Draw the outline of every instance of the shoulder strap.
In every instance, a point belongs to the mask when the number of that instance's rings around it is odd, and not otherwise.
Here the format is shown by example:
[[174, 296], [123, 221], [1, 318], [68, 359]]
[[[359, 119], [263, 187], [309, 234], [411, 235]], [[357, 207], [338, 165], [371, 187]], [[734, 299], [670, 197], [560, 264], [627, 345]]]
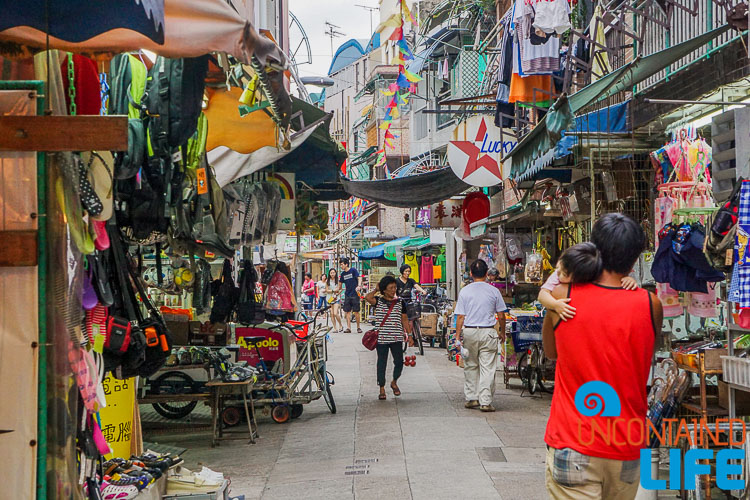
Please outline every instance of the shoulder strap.
[[382, 328], [390, 315], [399, 299], [395, 299], [391, 304], [378, 329]]

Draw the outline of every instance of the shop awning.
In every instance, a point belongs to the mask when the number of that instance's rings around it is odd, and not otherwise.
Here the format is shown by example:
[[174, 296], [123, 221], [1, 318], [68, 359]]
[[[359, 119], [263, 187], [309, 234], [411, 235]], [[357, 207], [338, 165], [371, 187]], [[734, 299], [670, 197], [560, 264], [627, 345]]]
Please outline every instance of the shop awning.
[[404, 244], [402, 248], [405, 250], [417, 250], [428, 247], [432, 244], [429, 237], [419, 237], [417, 238], [413, 238], [406, 242]]
[[413, 237], [403, 237], [391, 241], [384, 244], [384, 256], [387, 260], [396, 261], [397, 257], [396, 253], [399, 249], [403, 247], [405, 243], [413, 240]]
[[369, 217], [376, 212], [378, 208], [374, 207], [366, 211], [360, 216], [350, 223], [342, 230], [337, 233], [332, 237], [328, 238], [328, 242], [333, 242], [337, 241], [349, 233], [351, 230], [360, 225]]
[[584, 88], [569, 97], [563, 96], [554, 103], [549, 112], [528, 135], [523, 138], [518, 144], [502, 161], [511, 161], [511, 176], [517, 181], [528, 179], [551, 162], [554, 156], [554, 148], [561, 137], [562, 131], [572, 127], [574, 115], [587, 106], [626, 90], [631, 90], [634, 86], [672, 64], [728, 30], [729, 26], [725, 25], [695, 38], [648, 56], [636, 59]]
[[346, 158], [346, 152], [330, 137], [328, 129], [332, 115], [302, 100], [292, 97], [292, 131], [288, 150], [281, 146], [282, 138], [276, 125], [270, 115], [263, 110], [258, 110], [241, 117], [238, 110], [240, 89], [234, 88], [230, 90], [214, 90], [211, 94], [205, 113], [209, 121], [207, 146], [209, 163], [214, 167], [218, 181], [223, 186], [236, 179], [249, 175], [273, 164], [278, 172], [294, 172], [297, 180], [305, 183], [321, 192], [318, 199], [322, 201], [347, 198], [338, 181], [340, 165]]
[[[112, 54], [143, 49], [168, 57], [194, 57], [213, 52], [225, 52], [249, 64], [253, 55], [264, 64], [271, 60], [286, 68], [287, 59], [281, 49], [272, 41], [260, 35], [251, 24], [253, 3], [234, 0], [127, 0], [107, 2], [84, 0], [29, 0], [6, 5], [0, 18], [0, 38], [3, 42], [0, 52], [9, 55], [31, 55], [27, 47], [41, 49], [47, 47], [47, 35], [45, 31], [49, 25], [49, 44], [51, 48], [65, 51], [92, 54]], [[46, 8], [49, 8], [49, 24], [47, 24]]]
[[346, 192], [354, 196], [371, 201], [379, 202], [391, 206], [406, 208], [420, 208], [450, 198], [470, 188], [470, 186], [457, 177], [450, 168], [446, 167], [432, 172], [391, 179], [366, 181], [356, 181], [343, 178], [341, 181]]
[[[384, 258], [385, 248], [388, 243], [383, 243], [358, 252], [358, 259], [363, 260], [380, 259]], [[408, 238], [401, 238], [403, 239], [409, 239]], [[397, 241], [396, 239], [392, 241]]]
[[311, 250], [302, 254], [302, 258], [310, 260], [327, 260], [330, 254], [333, 250], [333, 247], [327, 247], [325, 248]]

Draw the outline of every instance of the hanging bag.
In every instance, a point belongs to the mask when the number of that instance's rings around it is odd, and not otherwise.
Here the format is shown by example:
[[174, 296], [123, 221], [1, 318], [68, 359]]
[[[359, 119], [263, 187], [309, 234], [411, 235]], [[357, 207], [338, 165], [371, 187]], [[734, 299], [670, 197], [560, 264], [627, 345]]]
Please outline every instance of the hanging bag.
[[218, 284], [217, 292], [214, 297], [214, 301], [210, 316], [210, 323], [223, 323], [227, 322], [235, 307], [239, 295], [239, 291], [234, 282], [232, 275], [232, 268], [230, 259], [225, 259], [223, 267], [222, 276]]
[[390, 315], [396, 304], [399, 299], [395, 299], [391, 304], [378, 329], [374, 329], [367, 332], [363, 335], [362, 339], [362, 343], [364, 347], [371, 351], [376, 348], [378, 339], [379, 331], [384, 325]]

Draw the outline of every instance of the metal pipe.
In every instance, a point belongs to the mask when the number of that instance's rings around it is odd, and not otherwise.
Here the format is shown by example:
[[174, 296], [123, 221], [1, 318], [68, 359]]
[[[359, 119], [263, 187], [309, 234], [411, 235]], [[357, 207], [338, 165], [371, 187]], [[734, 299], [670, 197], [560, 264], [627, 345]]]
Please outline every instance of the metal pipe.
[[657, 99], [645, 98], [644, 101], [646, 103], [663, 104], [679, 104], [710, 105], [717, 105], [726, 106], [731, 105], [746, 106], [750, 106], [750, 102], [716, 101], [683, 100], [663, 99]]

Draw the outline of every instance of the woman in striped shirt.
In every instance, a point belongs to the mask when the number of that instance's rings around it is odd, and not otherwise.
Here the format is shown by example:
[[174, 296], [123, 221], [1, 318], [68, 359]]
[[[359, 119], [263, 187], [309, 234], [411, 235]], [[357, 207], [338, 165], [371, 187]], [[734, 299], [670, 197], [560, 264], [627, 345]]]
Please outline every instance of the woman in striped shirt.
[[377, 381], [380, 388], [379, 399], [386, 400], [385, 384], [387, 362], [389, 350], [393, 358], [394, 369], [391, 387], [395, 396], [401, 396], [397, 381], [403, 371], [404, 355], [403, 341], [408, 337], [409, 345], [413, 345], [412, 337], [408, 336], [410, 325], [406, 312], [406, 305], [404, 301], [396, 297], [397, 289], [396, 279], [392, 276], [386, 276], [379, 282], [377, 290], [373, 290], [365, 296], [365, 300], [370, 304], [375, 306], [375, 324], [378, 329], [377, 360]]

